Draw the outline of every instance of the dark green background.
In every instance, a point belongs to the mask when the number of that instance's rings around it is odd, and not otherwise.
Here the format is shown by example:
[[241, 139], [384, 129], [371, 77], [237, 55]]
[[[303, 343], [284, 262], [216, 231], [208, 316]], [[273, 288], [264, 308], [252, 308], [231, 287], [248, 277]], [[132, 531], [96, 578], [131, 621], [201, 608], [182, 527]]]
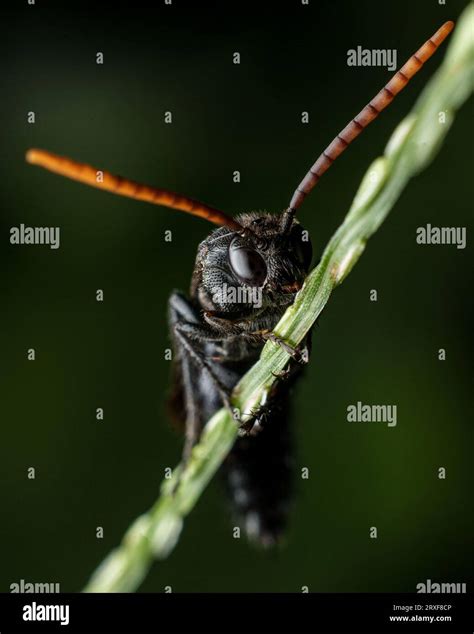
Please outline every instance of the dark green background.
[[[172, 288], [188, 288], [197, 245], [212, 229], [205, 221], [92, 190], [24, 164], [25, 149], [39, 146], [201, 199], [233, 214], [246, 210], [282, 211], [303, 174], [330, 140], [390, 78], [387, 69], [347, 67], [348, 48], [397, 48], [399, 65], [447, 19], [457, 19], [465, 1], [322, 2], [241, 3], [174, 2], [171, 8], [157, 0], [155, 10], [143, 4], [69, 2], [66, 8], [46, 2], [3, 9], [1, 198], [1, 292], [0, 591], [19, 580], [60, 582], [62, 591], [80, 590], [95, 567], [118, 542], [130, 522], [154, 502], [165, 467], [176, 465], [182, 440], [169, 426], [164, 406], [168, 383], [166, 303]], [[212, 483], [187, 521], [180, 542], [168, 560], [155, 565], [141, 589], [160, 592], [169, 584], [176, 591], [299, 591], [304, 584], [312, 591], [413, 591], [422, 580], [471, 582], [473, 545], [471, 365], [472, 333], [472, 106], [470, 102], [459, 114], [434, 164], [410, 183], [348, 279], [331, 300], [315, 332], [311, 366], [295, 392], [293, 422], [298, 445], [297, 468], [310, 467], [310, 480], [300, 481], [285, 546], [278, 552], [257, 552], [244, 539], [234, 540], [219, 480]], [[328, 173], [301, 209], [300, 219], [310, 231], [318, 255], [342, 219], [370, 162], [381, 153], [395, 125], [405, 116], [444, 55], [444, 47], [381, 118], [375, 122]], [[346, 423], [346, 406], [357, 401], [398, 405], [398, 426]], [[22, 224], [61, 227], [61, 249], [9, 245], [10, 227]], [[416, 228], [427, 224], [468, 227], [468, 248], [417, 246]], [[95, 421], [95, 408], [105, 407], [105, 421]], [[302, 110], [310, 111], [310, 125], [299, 123]], [[38, 351], [35, 363], [25, 359], [30, 346]], [[36, 111], [36, 125], [26, 124], [26, 112]], [[105, 302], [95, 302], [96, 288], [104, 288]], [[369, 289], [378, 289], [379, 302], [369, 302]], [[173, 125], [163, 123], [165, 110], [173, 111]], [[96, 540], [95, 526], [104, 526], [105, 539]], [[95, 65], [96, 51], [104, 52], [105, 65]], [[241, 52], [241, 66], [232, 65], [232, 52]], [[36, 481], [26, 479], [29, 466], [37, 468]], [[437, 361], [438, 348], [447, 349], [447, 361]], [[439, 465], [447, 468], [447, 480], [436, 477]], [[231, 172], [241, 170], [242, 182], [234, 185]], [[164, 230], [172, 229], [173, 243], [164, 243]], [[378, 526], [378, 540], [369, 539], [370, 526]]]

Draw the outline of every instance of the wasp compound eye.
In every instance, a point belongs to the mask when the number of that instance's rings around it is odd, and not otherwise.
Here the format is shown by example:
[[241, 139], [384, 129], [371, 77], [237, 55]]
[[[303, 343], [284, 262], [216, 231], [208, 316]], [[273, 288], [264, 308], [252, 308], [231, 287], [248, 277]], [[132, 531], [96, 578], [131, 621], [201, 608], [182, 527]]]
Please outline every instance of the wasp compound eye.
[[255, 250], [247, 246], [241, 244], [240, 240], [236, 236], [229, 245], [229, 261], [232, 271], [239, 280], [244, 283], [253, 286], [262, 286], [265, 281], [267, 274], [267, 268], [264, 260], [260, 254]]

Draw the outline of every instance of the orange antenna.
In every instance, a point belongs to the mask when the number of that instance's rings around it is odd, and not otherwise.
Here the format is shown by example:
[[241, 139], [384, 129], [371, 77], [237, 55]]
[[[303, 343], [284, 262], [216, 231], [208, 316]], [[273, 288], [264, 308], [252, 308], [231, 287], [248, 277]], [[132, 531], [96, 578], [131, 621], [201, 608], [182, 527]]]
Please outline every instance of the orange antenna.
[[204, 218], [217, 225], [224, 225], [238, 232], [250, 232], [233, 219], [222, 212], [205, 204], [167, 190], [153, 187], [135, 182], [85, 164], [77, 162], [69, 158], [60, 156], [41, 149], [30, 149], [26, 154], [26, 161], [31, 164], [37, 165], [55, 173], [91, 186], [123, 196], [183, 211], [192, 215]]
[[396, 72], [392, 78], [385, 86], [333, 140], [330, 144], [322, 153], [310, 169], [293, 194], [289, 207], [284, 213], [282, 223], [284, 233], [291, 226], [292, 220], [297, 210], [305, 198], [317, 183], [321, 177], [344, 151], [352, 141], [358, 137], [361, 133], [393, 100], [398, 93], [402, 91], [409, 81], [421, 68], [426, 61], [430, 58], [452, 30], [455, 24], [451, 21], [447, 21], [436, 32], [432, 37], [423, 44], [415, 54], [411, 56], [401, 69]]

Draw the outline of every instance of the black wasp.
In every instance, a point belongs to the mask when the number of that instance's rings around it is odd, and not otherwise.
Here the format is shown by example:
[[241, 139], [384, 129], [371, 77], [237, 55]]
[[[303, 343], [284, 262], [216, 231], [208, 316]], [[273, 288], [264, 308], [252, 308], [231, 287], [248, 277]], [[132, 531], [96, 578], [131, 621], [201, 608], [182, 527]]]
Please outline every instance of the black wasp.
[[361, 132], [394, 99], [453, 29], [453, 22], [446, 22], [405, 64], [386, 85], [334, 139], [319, 157], [295, 191], [288, 207], [281, 215], [246, 213], [234, 219], [207, 205], [169, 191], [146, 186], [42, 150], [28, 150], [27, 160], [59, 174], [114, 193], [184, 211], [207, 219], [220, 227], [199, 245], [189, 297], [175, 291], [169, 299], [169, 324], [175, 350], [174, 373], [174, 391], [171, 401], [172, 411], [185, 425], [185, 459], [198, 439], [204, 424], [223, 404], [231, 408], [230, 394], [236, 383], [258, 358], [265, 342], [269, 339], [286, 350], [290, 356], [288, 368], [276, 382], [266, 401], [241, 427], [241, 433], [223, 467], [233, 505], [249, 537], [265, 546], [276, 544], [285, 527], [291, 490], [291, 440], [288, 412], [288, 392], [303, 363], [308, 361], [309, 335], [303, 347], [296, 348], [275, 336], [272, 331], [304, 281], [312, 260], [311, 241], [294, 216], [306, 196], [333, 162]]

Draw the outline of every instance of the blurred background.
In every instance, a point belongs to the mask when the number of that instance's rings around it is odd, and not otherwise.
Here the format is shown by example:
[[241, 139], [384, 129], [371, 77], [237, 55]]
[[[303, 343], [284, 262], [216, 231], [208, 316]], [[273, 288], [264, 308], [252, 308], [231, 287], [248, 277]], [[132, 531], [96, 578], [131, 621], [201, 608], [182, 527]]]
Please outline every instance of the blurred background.
[[[203, 220], [100, 192], [24, 164], [27, 147], [43, 147], [142, 181], [181, 192], [234, 214], [248, 210], [282, 211], [306, 170], [337, 132], [367, 103], [391, 76], [385, 67], [347, 67], [347, 50], [355, 47], [397, 49], [399, 67], [446, 19], [458, 19], [465, 1], [316, 2], [246, 3], [173, 1], [171, 7], [159, 2], [43, 3], [3, 8], [1, 193], [1, 292], [0, 591], [19, 581], [59, 582], [63, 591], [80, 591], [94, 568], [120, 540], [131, 521], [154, 502], [165, 469], [179, 462], [182, 440], [168, 423], [165, 407], [170, 368], [163, 351], [169, 346], [166, 303], [172, 289], [188, 289], [198, 244], [213, 228]], [[460, 112], [434, 164], [410, 183], [347, 280], [332, 297], [314, 334], [311, 364], [294, 395], [293, 426], [297, 444], [296, 469], [309, 467], [309, 480], [299, 480], [286, 544], [276, 552], [258, 552], [243, 539], [232, 539], [232, 527], [219, 479], [215, 478], [187, 520], [180, 542], [168, 560], [156, 564], [140, 590], [149, 591], [282, 591], [412, 591], [424, 580], [471, 583], [473, 546], [472, 473], [472, 246], [472, 102]], [[301, 208], [300, 219], [310, 232], [317, 257], [348, 209], [361, 179], [444, 57], [444, 45], [403, 93], [331, 169]], [[346, 423], [346, 407], [357, 402], [398, 405], [398, 426]], [[416, 227], [427, 225], [467, 227], [467, 249], [416, 245]], [[61, 248], [9, 245], [11, 226], [60, 226]], [[96, 407], [104, 407], [104, 421], [95, 420]], [[301, 124], [301, 111], [309, 111], [309, 125]], [[27, 349], [36, 349], [36, 361], [27, 361]], [[95, 301], [96, 289], [104, 289], [104, 302]], [[164, 111], [172, 111], [173, 124], [164, 123]], [[231, 63], [234, 51], [241, 53], [241, 65]], [[36, 480], [27, 479], [27, 468], [36, 468]], [[370, 289], [378, 290], [378, 302], [369, 301]], [[27, 112], [35, 111], [36, 124], [27, 123]], [[233, 183], [233, 170], [241, 171], [241, 183]], [[438, 361], [438, 349], [446, 348], [446, 361]], [[446, 480], [438, 479], [438, 467], [446, 467]], [[96, 526], [104, 527], [104, 539], [96, 539]], [[378, 539], [368, 538], [371, 526], [378, 528]], [[173, 242], [164, 242], [164, 231], [172, 230]], [[95, 64], [98, 51], [104, 53], [104, 65]]]

